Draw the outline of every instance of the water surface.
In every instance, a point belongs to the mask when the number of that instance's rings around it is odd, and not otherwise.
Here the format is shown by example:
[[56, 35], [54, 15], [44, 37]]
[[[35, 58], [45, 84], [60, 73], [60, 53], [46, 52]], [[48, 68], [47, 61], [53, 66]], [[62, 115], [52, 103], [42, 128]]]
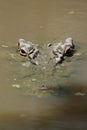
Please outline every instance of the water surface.
[[[86, 70], [87, 62], [86, 54], [87, 46], [87, 35], [86, 31], [87, 25], [87, 1], [85, 0], [25, 0], [0, 0], [0, 60], [0, 64], [1, 68], [0, 75], [0, 129], [9, 130], [28, 130], [26, 129], [33, 130], [31, 129], [38, 130], [64, 130], [68, 129], [73, 130], [73, 129], [86, 130], [87, 128], [87, 105], [86, 96], [87, 90], [86, 86], [87, 68]], [[22, 59], [16, 52], [17, 46], [17, 42], [19, 38], [23, 38], [39, 44], [41, 46], [50, 42], [58, 42], [70, 36], [73, 38], [77, 49], [77, 54], [71, 58], [64, 62], [60, 69], [56, 70], [56, 74], [49, 70], [47, 72], [42, 70], [40, 72], [39, 68], [34, 67], [30, 66], [30, 68], [22, 66], [22, 63], [27, 61], [27, 58]], [[57, 86], [58, 85], [63, 86], [63, 89], [54, 89], [54, 91], [50, 91], [50, 94], [43, 96], [45, 92], [37, 92], [37, 89], [35, 88], [35, 84], [37, 85], [40, 84], [44, 84]], [[18, 89], [11, 86], [14, 84], [22, 85], [22, 88]], [[28, 90], [29, 83], [32, 83], [32, 88]], [[36, 77], [39, 81], [35, 81]], [[33, 80], [30, 79], [33, 78]]]

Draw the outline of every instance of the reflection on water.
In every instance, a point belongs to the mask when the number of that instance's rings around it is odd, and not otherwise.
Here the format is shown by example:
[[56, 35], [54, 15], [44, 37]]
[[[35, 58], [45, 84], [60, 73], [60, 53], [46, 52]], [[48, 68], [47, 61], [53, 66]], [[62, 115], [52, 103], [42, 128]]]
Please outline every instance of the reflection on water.
[[[0, 64], [1, 68], [0, 73], [0, 129], [3, 130], [28, 130], [26, 129], [33, 130], [68, 130], [66, 129], [75, 130], [87, 130], [87, 103], [86, 99], [87, 93], [86, 83], [87, 83], [86, 79], [87, 75], [86, 69], [87, 63], [86, 53], [87, 47], [86, 41], [87, 34], [86, 30], [87, 26], [87, 1], [85, 0], [43, 0], [0, 0]], [[55, 89], [53, 95], [50, 95], [41, 99], [36, 97], [24, 96], [20, 89], [16, 89], [12, 88], [12, 84], [16, 82], [21, 84], [24, 82], [28, 81], [28, 77], [23, 79], [21, 77], [26, 75], [29, 69], [29, 68], [24, 69], [20, 62], [20, 58], [15, 59], [14, 55], [16, 52], [17, 45], [16, 44], [19, 38], [23, 38], [30, 41], [41, 44], [63, 40], [68, 36], [72, 36], [79, 53], [76, 54], [82, 54], [79, 56], [74, 56], [71, 63], [68, 59], [66, 67], [66, 72], [68, 72], [68, 77], [65, 72], [65, 77], [59, 77], [58, 83], [61, 83], [63, 80], [64, 87], [61, 89]], [[19, 73], [18, 81], [14, 76], [18, 76]], [[57, 72], [60, 76], [60, 70], [57, 70]], [[22, 75], [21, 74], [24, 70], [24, 74]], [[79, 83], [81, 85], [76, 85]], [[70, 87], [68, 86], [74, 84]]]
[[29, 98], [27, 97], [24, 101], [24, 97], [21, 103], [21, 106], [19, 106], [15, 103], [13, 104], [14, 108], [16, 104], [17, 105], [16, 107], [19, 107], [19, 111], [18, 109], [16, 111], [13, 109], [8, 112], [1, 113], [0, 116], [0, 125], [1, 129], [11, 130], [18, 129], [16, 130], [23, 129], [42, 129], [42, 130], [46, 129], [46, 130], [50, 129], [54, 130], [53, 129], [57, 130], [58, 129], [62, 130], [69, 129], [85, 129], [83, 130], [87, 129], [86, 120], [87, 122], [87, 115], [86, 117], [87, 112], [87, 108], [86, 97], [74, 97], [70, 96], [72, 97], [62, 97], [57, 99], [54, 97], [52, 97], [48, 99], [41, 99]]
[[[31, 129], [35, 129], [33, 130], [39, 129], [43, 130], [46, 129], [46, 130], [50, 129], [54, 130], [53, 129], [57, 130], [57, 129], [61, 130], [72, 129], [70, 130], [76, 129], [74, 130], [79, 129], [83, 130], [87, 129], [87, 123], [86, 125], [87, 118], [86, 113], [87, 115], [87, 108], [86, 97], [74, 97], [70, 96], [72, 97], [66, 97], [57, 99], [54, 97], [48, 99], [40, 100], [42, 99], [28, 98], [27, 100], [27, 104], [23, 102], [22, 102], [25, 107], [21, 108], [15, 112], [8, 112], [0, 114], [0, 126], [3, 130], [3, 128], [7, 130], [13, 130], [17, 129], [17, 130], [21, 129], [24, 130]], [[19, 105], [15, 106], [18, 107], [18, 106]]]

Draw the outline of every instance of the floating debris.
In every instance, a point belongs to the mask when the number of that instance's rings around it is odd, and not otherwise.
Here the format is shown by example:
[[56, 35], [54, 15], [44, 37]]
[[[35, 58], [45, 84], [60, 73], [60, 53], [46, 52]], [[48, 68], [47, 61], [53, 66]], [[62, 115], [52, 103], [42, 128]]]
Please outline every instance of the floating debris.
[[12, 80], [16, 81], [18, 79], [15, 78]]
[[29, 61], [21, 64], [23, 65], [21, 66], [28, 67], [30, 66], [30, 62]]
[[40, 26], [40, 29], [43, 29], [44, 27], [45, 26]]
[[12, 87], [16, 88], [20, 88], [21, 86], [18, 84], [12, 84]]
[[80, 92], [78, 92], [73, 95], [77, 96], [85, 96], [87, 94]]
[[33, 78], [33, 79], [30, 80], [34, 82], [37, 80]]
[[11, 53], [10, 54], [10, 55], [12, 59], [16, 59], [15, 54]]
[[83, 54], [79, 53], [75, 53], [75, 56], [81, 56]]
[[71, 11], [69, 12], [67, 13], [71, 15], [75, 14], [75, 11]]
[[8, 47], [7, 45], [1, 45], [1, 47], [5, 48], [9, 48]]

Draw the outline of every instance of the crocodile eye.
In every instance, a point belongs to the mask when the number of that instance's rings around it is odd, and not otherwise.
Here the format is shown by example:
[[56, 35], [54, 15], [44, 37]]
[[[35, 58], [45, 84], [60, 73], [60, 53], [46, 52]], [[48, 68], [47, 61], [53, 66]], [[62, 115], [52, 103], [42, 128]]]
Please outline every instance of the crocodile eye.
[[21, 49], [21, 53], [27, 53], [22, 49]]

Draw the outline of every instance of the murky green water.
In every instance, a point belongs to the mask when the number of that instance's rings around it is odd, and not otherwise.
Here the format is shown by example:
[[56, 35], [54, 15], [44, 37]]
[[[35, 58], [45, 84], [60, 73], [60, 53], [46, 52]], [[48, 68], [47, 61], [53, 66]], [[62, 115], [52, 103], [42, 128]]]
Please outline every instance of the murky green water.
[[[1, 68], [0, 75], [0, 130], [28, 130], [26, 129], [33, 130], [68, 130], [66, 129], [75, 130], [87, 130], [87, 104], [86, 100], [87, 96], [87, 89], [86, 85], [87, 69], [86, 70], [87, 62], [87, 56], [86, 52], [87, 48], [86, 38], [87, 18], [87, 4], [86, 0], [7, 0], [9, 1], [4, 0], [0, 0], [0, 60], [0, 64]], [[76, 48], [77, 52], [75, 53], [73, 57], [69, 57], [60, 65], [55, 69], [53, 67], [52, 62], [49, 64], [44, 64], [44, 59], [41, 61], [43, 64], [40, 66], [29, 65], [28, 67], [26, 66], [29, 59], [21, 57], [16, 51], [17, 47], [17, 42], [19, 38], [23, 38], [31, 41], [40, 45], [40, 47], [44, 46], [48, 43], [63, 41], [70, 36], [73, 38]], [[43, 84], [45, 87], [44, 91], [42, 88]], [[45, 60], [48, 60], [46, 56]]]

